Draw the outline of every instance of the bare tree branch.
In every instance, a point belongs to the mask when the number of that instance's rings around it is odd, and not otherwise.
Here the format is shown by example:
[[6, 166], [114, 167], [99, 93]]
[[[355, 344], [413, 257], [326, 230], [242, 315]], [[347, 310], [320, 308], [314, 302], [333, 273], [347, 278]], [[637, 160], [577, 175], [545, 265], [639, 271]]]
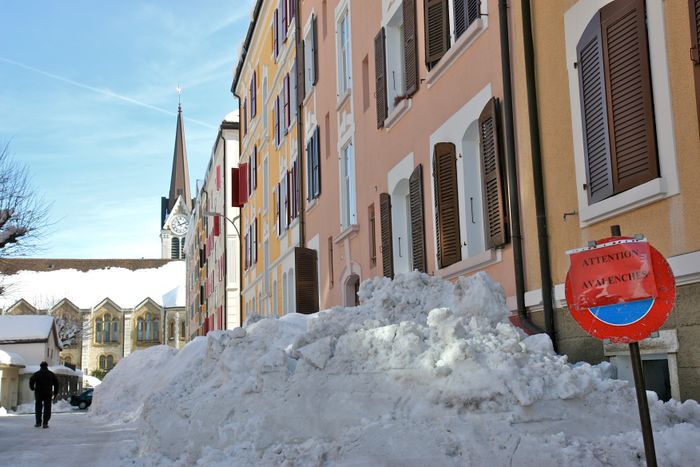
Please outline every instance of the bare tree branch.
[[19, 164], [11, 158], [9, 150], [9, 143], [0, 143], [0, 257], [23, 255], [36, 249], [42, 232], [48, 225], [47, 217], [49, 206], [36, 193], [30, 183], [27, 167]]

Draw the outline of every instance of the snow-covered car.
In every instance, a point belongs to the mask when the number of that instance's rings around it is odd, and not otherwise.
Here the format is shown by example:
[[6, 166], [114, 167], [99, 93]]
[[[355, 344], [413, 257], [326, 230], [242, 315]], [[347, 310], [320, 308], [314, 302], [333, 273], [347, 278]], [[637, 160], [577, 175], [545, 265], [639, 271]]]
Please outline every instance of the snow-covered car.
[[72, 395], [69, 403], [73, 406], [77, 406], [80, 409], [85, 409], [91, 405], [93, 393], [93, 388], [88, 389], [79, 395]]

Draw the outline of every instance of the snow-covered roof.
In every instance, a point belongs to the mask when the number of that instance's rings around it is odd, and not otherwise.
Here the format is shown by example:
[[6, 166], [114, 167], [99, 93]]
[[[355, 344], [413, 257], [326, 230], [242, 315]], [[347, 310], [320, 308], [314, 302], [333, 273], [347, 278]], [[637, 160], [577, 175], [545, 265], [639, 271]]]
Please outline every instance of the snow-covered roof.
[[229, 113], [224, 117], [224, 121], [227, 122], [239, 122], [239, 110], [237, 109]]
[[[69, 368], [62, 365], [55, 365], [48, 368], [48, 369], [55, 374], [60, 375], [84, 377], [82, 374], [75, 370]], [[40, 365], [28, 365], [19, 371], [20, 374], [32, 374], [40, 370]]]
[[12, 352], [0, 350], [0, 364], [10, 365], [17, 366], [24, 366], [26, 362], [19, 354]]
[[123, 268], [111, 268], [82, 271], [74, 269], [66, 269], [51, 271], [22, 271], [4, 278], [5, 293], [0, 298], [0, 308], [6, 309], [17, 301], [23, 299], [41, 309], [48, 308], [63, 299], [67, 299], [81, 309], [91, 309], [107, 297], [121, 308], [134, 308], [148, 296], [158, 300], [170, 291], [185, 284], [185, 261], [172, 261], [162, 267], [132, 270]]
[[186, 292], [185, 287], [181, 285], [171, 290], [162, 296], [163, 307], [165, 308], [186, 307]]
[[48, 339], [53, 326], [54, 320], [53, 316], [43, 315], [4, 315], [0, 317], [0, 343], [9, 341], [14, 342], [31, 341], [44, 339]]

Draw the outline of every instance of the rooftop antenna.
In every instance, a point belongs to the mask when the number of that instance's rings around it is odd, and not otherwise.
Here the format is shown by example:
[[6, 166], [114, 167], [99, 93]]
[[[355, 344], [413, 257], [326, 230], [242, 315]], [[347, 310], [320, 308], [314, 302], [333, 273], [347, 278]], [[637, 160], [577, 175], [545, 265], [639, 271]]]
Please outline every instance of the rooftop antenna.
[[176, 90], [177, 90], [178, 95], [178, 112], [181, 112], [181, 94], [182, 90], [178, 83]]

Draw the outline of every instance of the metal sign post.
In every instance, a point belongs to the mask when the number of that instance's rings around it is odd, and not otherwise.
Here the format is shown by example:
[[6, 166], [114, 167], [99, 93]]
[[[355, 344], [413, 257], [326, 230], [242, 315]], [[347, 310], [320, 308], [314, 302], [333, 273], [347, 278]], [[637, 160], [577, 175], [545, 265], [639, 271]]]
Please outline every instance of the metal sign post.
[[567, 304], [573, 319], [590, 335], [598, 339], [605, 339], [618, 344], [629, 344], [629, 347], [647, 466], [656, 467], [656, 456], [639, 346], [639, 342], [660, 329], [671, 313], [675, 300], [675, 276], [663, 255], [650, 245], [643, 236], [622, 237], [619, 226], [611, 226], [612, 237], [589, 242], [588, 246], [567, 252], [570, 262], [565, 288]]
[[[657, 467], [653, 433], [650, 416], [642, 363], [638, 342], [629, 342], [630, 355], [634, 378], [636, 395], [639, 413], [646, 460], [648, 467]], [[621, 237], [621, 230], [619, 225], [613, 225], [611, 228], [611, 235], [617, 237]]]

